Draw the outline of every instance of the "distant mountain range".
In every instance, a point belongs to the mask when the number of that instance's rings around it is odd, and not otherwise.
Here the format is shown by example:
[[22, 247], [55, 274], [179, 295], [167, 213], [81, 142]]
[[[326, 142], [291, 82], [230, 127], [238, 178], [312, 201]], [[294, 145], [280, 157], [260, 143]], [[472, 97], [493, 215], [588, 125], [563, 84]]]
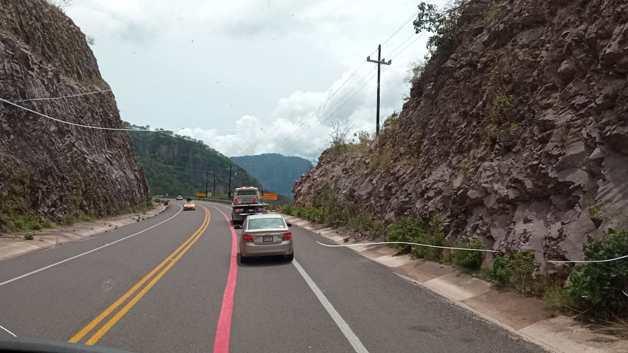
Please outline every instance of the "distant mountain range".
[[244, 156], [232, 157], [232, 160], [254, 177], [263, 185], [265, 190], [275, 192], [288, 197], [292, 198], [292, 188], [296, 180], [313, 167], [312, 163], [306, 159], [292, 156], [286, 156], [279, 154], [272, 153], [270, 154], [264, 154], [249, 156]]

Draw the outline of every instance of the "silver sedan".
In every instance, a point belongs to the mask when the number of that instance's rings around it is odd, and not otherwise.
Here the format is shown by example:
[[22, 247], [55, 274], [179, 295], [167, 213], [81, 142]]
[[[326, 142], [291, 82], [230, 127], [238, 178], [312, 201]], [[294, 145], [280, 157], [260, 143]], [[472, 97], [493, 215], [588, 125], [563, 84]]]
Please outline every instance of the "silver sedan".
[[289, 230], [290, 225], [280, 214], [258, 214], [249, 216], [245, 220], [242, 234], [239, 243], [239, 256], [240, 262], [244, 263], [248, 258], [259, 256], [283, 256], [288, 262], [293, 260], [294, 255], [292, 234]]

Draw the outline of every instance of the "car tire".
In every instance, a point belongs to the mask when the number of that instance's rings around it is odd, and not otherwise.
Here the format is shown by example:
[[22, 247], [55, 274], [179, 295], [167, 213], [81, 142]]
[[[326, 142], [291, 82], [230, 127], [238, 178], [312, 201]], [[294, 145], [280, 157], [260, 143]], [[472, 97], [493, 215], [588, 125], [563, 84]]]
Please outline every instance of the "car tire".
[[285, 261], [289, 263], [293, 261], [294, 257], [294, 254], [289, 254], [291, 255], [284, 255], [284, 257], [283, 257]]
[[238, 263], [241, 265], [246, 264], [248, 262], [248, 258], [244, 256], [243, 256], [240, 254], [238, 254]]

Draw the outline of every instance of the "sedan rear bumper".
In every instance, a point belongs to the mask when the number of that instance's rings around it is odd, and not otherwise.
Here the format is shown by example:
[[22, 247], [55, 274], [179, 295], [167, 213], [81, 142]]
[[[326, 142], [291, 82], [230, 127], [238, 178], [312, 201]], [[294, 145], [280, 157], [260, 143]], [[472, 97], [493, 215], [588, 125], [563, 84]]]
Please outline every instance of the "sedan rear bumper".
[[245, 257], [252, 256], [268, 256], [287, 255], [291, 255], [293, 252], [293, 248], [292, 241], [282, 241], [281, 243], [273, 244], [257, 244], [250, 242], [240, 242], [240, 254]]

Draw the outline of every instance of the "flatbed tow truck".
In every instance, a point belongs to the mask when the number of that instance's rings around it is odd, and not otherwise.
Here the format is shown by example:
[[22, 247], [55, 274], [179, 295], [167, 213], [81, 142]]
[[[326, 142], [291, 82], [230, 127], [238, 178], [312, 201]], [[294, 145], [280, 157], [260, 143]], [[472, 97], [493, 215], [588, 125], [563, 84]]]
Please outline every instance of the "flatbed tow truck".
[[235, 189], [234, 196], [232, 200], [232, 223], [236, 228], [241, 227], [247, 216], [266, 212], [267, 203], [262, 202], [261, 193], [257, 187], [249, 186], [244, 186]]

